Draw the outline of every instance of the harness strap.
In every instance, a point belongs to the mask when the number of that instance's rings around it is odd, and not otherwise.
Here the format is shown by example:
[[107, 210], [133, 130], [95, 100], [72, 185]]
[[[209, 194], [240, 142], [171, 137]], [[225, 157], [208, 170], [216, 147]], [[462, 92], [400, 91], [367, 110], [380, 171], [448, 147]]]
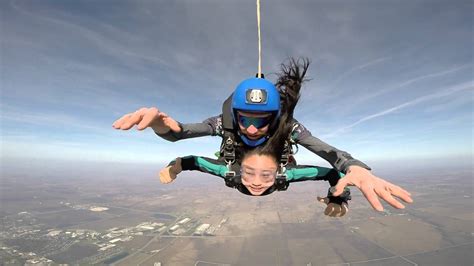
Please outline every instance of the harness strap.
[[276, 190], [280, 191], [284, 191], [288, 189], [289, 183], [287, 180], [286, 169], [285, 165], [282, 163], [281, 163], [277, 174], [274, 186], [275, 186]]
[[[285, 141], [282, 154], [280, 160], [280, 164], [277, 175], [275, 184], [275, 188], [279, 191], [284, 191], [288, 189], [289, 183], [287, 180], [286, 170], [286, 166], [289, 162], [290, 158], [298, 151], [298, 147], [296, 143], [293, 139], [292, 137], [293, 133], [299, 125], [297, 124], [299, 123], [294, 123], [293, 127], [289, 135], [287, 140]], [[296, 152], [293, 152], [293, 144], [296, 148]]]
[[224, 139], [222, 144], [221, 151], [223, 157], [228, 166], [228, 167], [235, 162], [235, 149], [234, 145], [235, 141], [233, 135], [228, 133], [224, 135]]
[[234, 131], [233, 119], [232, 108], [232, 100], [233, 94], [231, 94], [224, 102], [222, 106], [222, 126], [224, 130], [233, 131]]
[[[223, 140], [221, 144], [220, 154], [226, 163], [227, 169], [225, 176], [225, 182], [228, 187], [234, 187], [234, 188], [238, 185], [240, 176], [236, 172], [232, 170], [232, 166], [236, 160], [236, 152], [235, 148], [238, 144], [235, 140], [235, 134], [223, 125]], [[275, 182], [275, 189], [279, 191], [283, 191], [287, 189], [289, 185], [289, 181], [287, 183], [286, 166], [288, 163], [291, 156], [295, 154], [293, 151], [293, 145], [297, 146], [295, 142], [292, 138], [293, 131], [299, 126], [295, 123], [292, 130], [284, 144], [283, 151], [280, 160], [280, 165], [277, 174]], [[226, 119], [223, 119], [223, 124], [225, 124]], [[223, 112], [226, 108], [223, 108]]]
[[225, 182], [226, 186], [233, 188], [237, 187], [237, 179], [241, 177], [237, 173], [231, 169], [236, 160], [235, 147], [235, 143], [234, 134], [224, 129], [223, 132], [223, 139], [221, 145], [220, 153], [220, 157], [223, 158], [226, 164], [227, 170], [224, 175]]

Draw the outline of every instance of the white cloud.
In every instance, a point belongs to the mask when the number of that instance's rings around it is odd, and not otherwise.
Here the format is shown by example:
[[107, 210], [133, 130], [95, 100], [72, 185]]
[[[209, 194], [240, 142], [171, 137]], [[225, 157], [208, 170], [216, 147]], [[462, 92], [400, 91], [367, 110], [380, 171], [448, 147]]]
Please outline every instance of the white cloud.
[[466, 90], [473, 89], [473, 82], [466, 82], [431, 94], [420, 97], [415, 99], [381, 111], [368, 116], [366, 116], [353, 123], [338, 129], [331, 133], [321, 137], [326, 138], [331, 138], [339, 135], [344, 133], [348, 131], [352, 128], [367, 121], [384, 116], [411, 106], [419, 104], [423, 102], [445, 97], [460, 91]]
[[387, 94], [387, 93], [398, 89], [404, 87], [408, 86], [414, 83], [434, 78], [442, 77], [443, 76], [454, 73], [467, 68], [472, 67], [472, 64], [468, 64], [464, 65], [455, 67], [442, 71], [428, 74], [412, 78], [412, 79], [405, 81], [385, 89], [383, 89], [377, 90], [369, 94], [364, 95], [364, 97], [361, 97], [357, 102], [359, 103], [363, 101], [377, 97], [383, 94]]

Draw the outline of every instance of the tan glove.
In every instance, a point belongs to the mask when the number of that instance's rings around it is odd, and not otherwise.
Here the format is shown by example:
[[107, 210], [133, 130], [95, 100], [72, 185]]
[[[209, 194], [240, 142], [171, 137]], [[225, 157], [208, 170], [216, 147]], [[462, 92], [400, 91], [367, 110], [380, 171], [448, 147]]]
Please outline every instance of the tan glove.
[[182, 159], [178, 157], [173, 165], [170, 165], [162, 169], [159, 173], [160, 182], [164, 184], [167, 184], [172, 182], [176, 179], [178, 174], [182, 171], [181, 160]]
[[341, 217], [345, 215], [348, 211], [348, 204], [344, 202], [340, 204], [335, 203], [331, 203], [330, 204], [328, 196], [323, 198], [318, 196], [317, 199], [320, 202], [327, 205], [326, 210], [325, 208], [324, 214], [331, 217]]

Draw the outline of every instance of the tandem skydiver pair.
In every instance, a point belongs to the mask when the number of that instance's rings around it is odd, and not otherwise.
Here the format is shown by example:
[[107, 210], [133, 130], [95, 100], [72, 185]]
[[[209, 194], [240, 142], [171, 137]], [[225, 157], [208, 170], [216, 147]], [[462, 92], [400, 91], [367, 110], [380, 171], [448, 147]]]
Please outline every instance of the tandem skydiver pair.
[[[391, 196], [393, 195], [407, 202], [411, 202], [410, 194], [401, 188], [371, 174], [369, 167], [346, 152], [336, 149], [313, 136], [303, 125], [293, 118], [293, 112], [299, 97], [299, 92], [304, 81], [309, 64], [307, 59], [294, 60], [290, 59], [288, 64], [283, 64], [275, 85], [263, 78], [250, 78], [241, 83], [223, 105], [222, 115], [209, 118], [202, 123], [190, 124], [182, 124], [155, 108], [143, 108], [134, 113], [127, 114], [114, 123], [113, 128], [127, 130], [136, 125], [140, 131], [150, 126], [157, 135], [167, 140], [172, 141], [209, 135], [223, 138], [218, 160], [197, 156], [189, 156], [177, 159], [159, 173], [162, 182], [171, 182], [181, 170], [197, 170], [223, 177], [228, 186], [234, 187], [245, 194], [256, 195], [266, 195], [276, 190], [285, 190], [291, 182], [311, 180], [328, 180], [333, 188], [329, 193], [327, 198], [320, 200], [328, 203], [339, 205], [341, 211], [335, 215], [344, 215], [347, 206], [346, 202], [350, 197], [346, 185], [356, 185], [376, 210], [383, 210], [378, 195], [396, 208], [405, 207]], [[333, 167], [332, 169], [313, 166], [297, 166], [293, 156], [293, 146], [299, 144], [328, 161]]]

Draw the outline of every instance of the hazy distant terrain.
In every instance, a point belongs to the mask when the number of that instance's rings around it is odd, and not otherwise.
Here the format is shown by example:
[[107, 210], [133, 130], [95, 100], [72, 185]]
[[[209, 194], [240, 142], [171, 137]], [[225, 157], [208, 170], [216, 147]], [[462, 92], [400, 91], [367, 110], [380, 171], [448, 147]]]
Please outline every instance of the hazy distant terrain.
[[[402, 211], [387, 207], [385, 212], [379, 213], [372, 210], [365, 199], [356, 189], [352, 189], [353, 199], [350, 203], [350, 212], [344, 218], [330, 218], [323, 215], [324, 206], [315, 201], [316, 195], [326, 195], [328, 184], [323, 182], [308, 182], [292, 184], [287, 192], [282, 192], [263, 197], [250, 197], [225, 187], [221, 178], [185, 173], [172, 185], [161, 185], [154, 175], [159, 166], [89, 165], [83, 164], [80, 171], [68, 171], [69, 165], [52, 167], [49, 172], [13, 172], [4, 167], [0, 189], [1, 209], [0, 258], [5, 265], [39, 261], [61, 263], [112, 263], [116, 265], [184, 265], [454, 265], [473, 265], [474, 212], [472, 168], [430, 168], [407, 172], [383, 170], [376, 173], [408, 189], [413, 195], [415, 202]], [[205, 231], [199, 232], [198, 228], [204, 224]]]

